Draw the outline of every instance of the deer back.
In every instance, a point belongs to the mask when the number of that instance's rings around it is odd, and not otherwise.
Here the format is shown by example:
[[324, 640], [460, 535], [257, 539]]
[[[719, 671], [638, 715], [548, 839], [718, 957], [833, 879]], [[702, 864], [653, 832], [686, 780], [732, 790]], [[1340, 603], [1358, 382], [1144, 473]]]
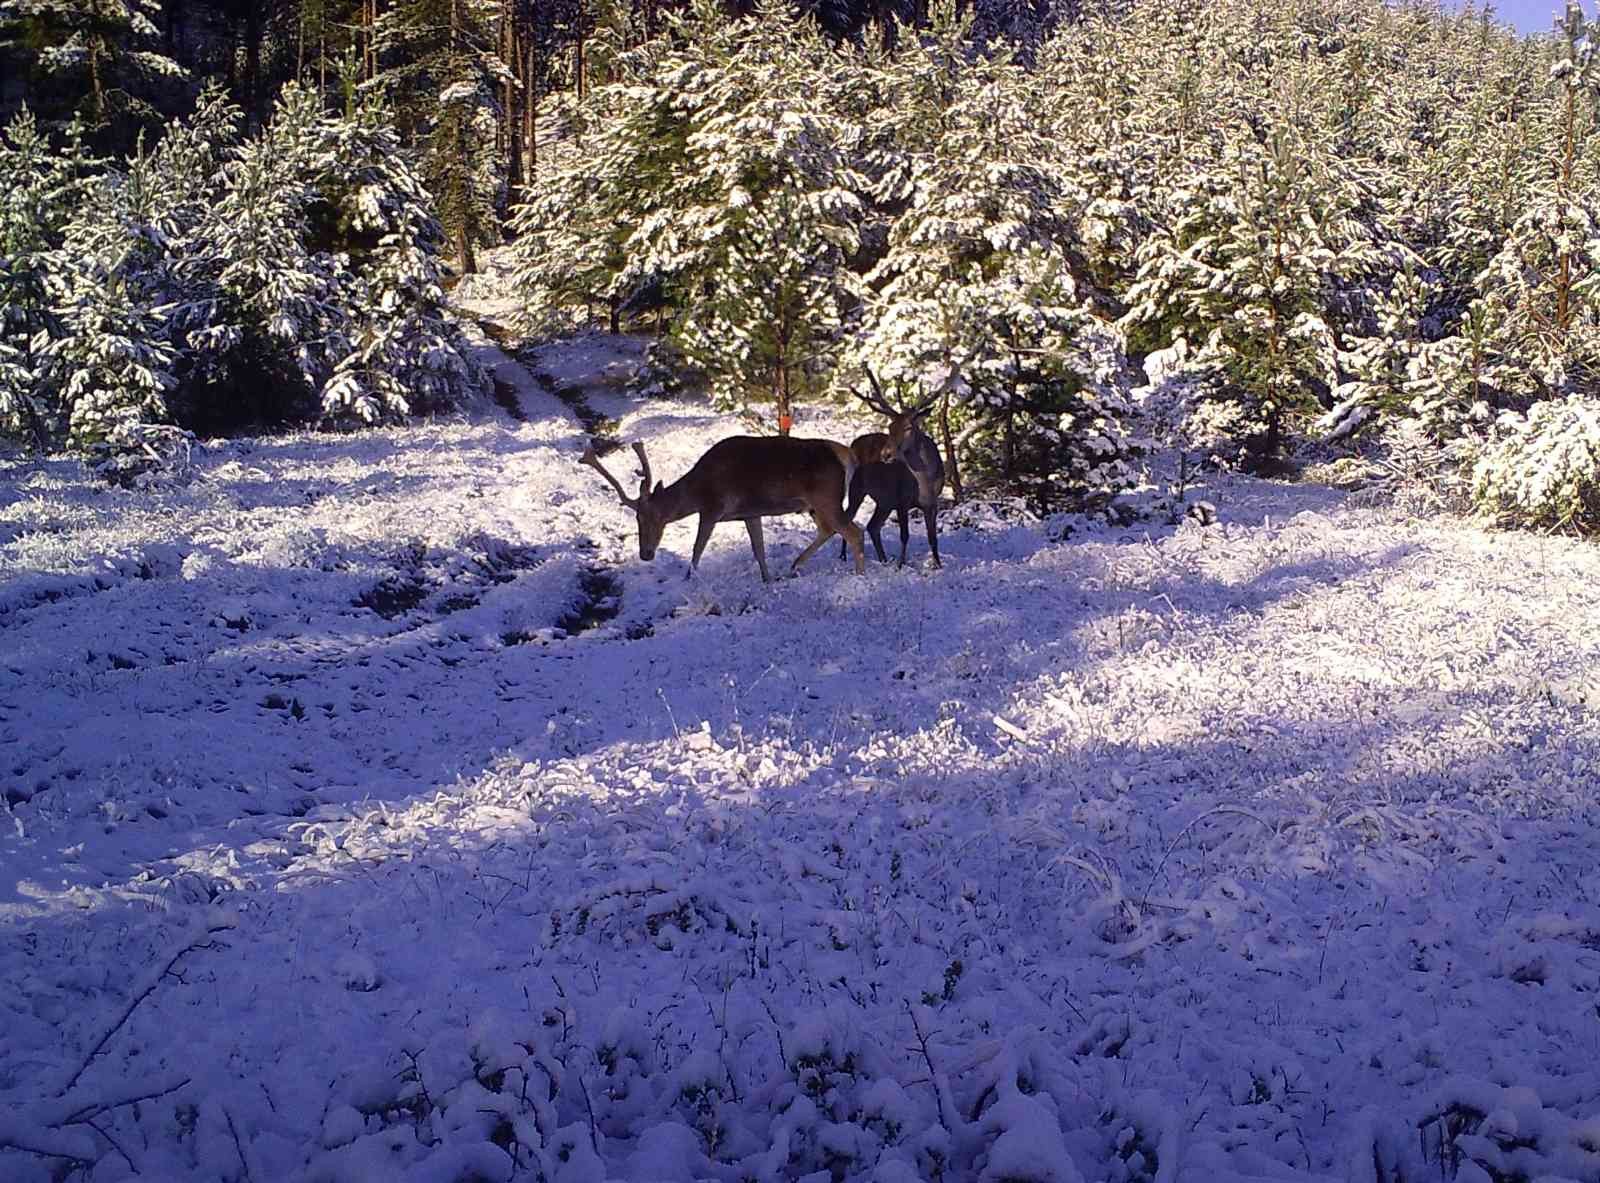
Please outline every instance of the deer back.
[[803, 511], [820, 504], [842, 505], [856, 462], [851, 449], [833, 441], [810, 438], [734, 436], [716, 442], [669, 492], [683, 505], [683, 516], [693, 512], [712, 512], [720, 521]]

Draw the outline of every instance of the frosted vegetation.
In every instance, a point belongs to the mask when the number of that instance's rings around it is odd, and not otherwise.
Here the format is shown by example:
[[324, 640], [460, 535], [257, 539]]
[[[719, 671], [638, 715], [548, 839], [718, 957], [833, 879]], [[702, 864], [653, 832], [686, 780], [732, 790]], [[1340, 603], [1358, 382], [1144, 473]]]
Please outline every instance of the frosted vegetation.
[[[1004, 50], [974, 54], [968, 27], [936, 5], [931, 28], [903, 36], [892, 54], [832, 45], [803, 20], [732, 26], [707, 12], [619, 60], [616, 79], [567, 112], [574, 131], [547, 154], [548, 172], [516, 217], [519, 278], [536, 324], [553, 330], [598, 311], [667, 310], [671, 339], [725, 407], [760, 404], [776, 393], [803, 403], [864, 385], [863, 370], [948, 396], [949, 432], [972, 483], [1020, 486], [1040, 505], [1084, 504], [1127, 486], [1130, 455], [1158, 429], [1162, 442], [1266, 470], [1307, 438], [1370, 439], [1419, 423], [1456, 486], [1506, 521], [1595, 526], [1597, 313], [1595, 89], [1590, 28], [1575, 10], [1555, 40], [1520, 40], [1475, 15], [1349, 0], [1281, 4], [1153, 2], [1060, 29], [1020, 63]], [[1559, 432], [1528, 425], [1528, 410], [1550, 399], [1565, 407]], [[1160, 352], [1159, 380], [1144, 386], [1127, 360]]]
[[132, 479], [144, 470], [150, 427], [167, 423], [213, 433], [251, 423], [369, 423], [453, 405], [471, 380], [454, 325], [445, 317], [436, 247], [439, 231], [426, 191], [375, 107], [344, 117], [327, 116], [313, 93], [289, 87], [264, 132], [242, 139], [238, 112], [215, 91], [204, 93], [192, 118], [131, 159], [115, 164], [89, 161], [73, 140], [58, 154], [27, 113], [0, 136], [0, 240], [6, 252], [0, 270], [0, 426], [42, 448], [61, 441], [81, 450], [103, 450], [113, 479]]

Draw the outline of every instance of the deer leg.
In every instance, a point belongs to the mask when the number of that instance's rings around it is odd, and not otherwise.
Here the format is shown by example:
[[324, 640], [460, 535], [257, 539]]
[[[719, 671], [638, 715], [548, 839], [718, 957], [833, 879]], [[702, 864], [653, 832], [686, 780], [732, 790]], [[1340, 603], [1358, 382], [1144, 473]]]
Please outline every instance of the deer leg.
[[801, 565], [809, 559], [813, 553], [838, 531], [826, 525], [821, 514], [813, 509], [811, 515], [818, 531], [816, 538], [795, 558], [791, 567], [791, 573], [797, 572]]
[[864, 549], [861, 529], [842, 515], [842, 511], [835, 511], [838, 519], [830, 523], [820, 511], [812, 510], [812, 516], [818, 531], [817, 537], [795, 559], [791, 569], [795, 571], [821, 546], [836, 533], [844, 536], [847, 545], [855, 555], [855, 568], [858, 574], [865, 573]]
[[[865, 496], [865, 480], [863, 470], [859, 467], [852, 476], [849, 488], [849, 498], [844, 512], [847, 519], [853, 522], [856, 514]], [[844, 559], [848, 552], [849, 545], [847, 540], [841, 535], [840, 560]]]
[[715, 515], [708, 513], [702, 513], [699, 517], [696, 537], [693, 549], [690, 570], [687, 577], [691, 577], [696, 571], [703, 552], [718, 521]]
[[764, 547], [764, 539], [762, 519], [758, 517], [746, 518], [746, 525], [755, 557], [763, 579], [763, 583], [770, 583], [771, 579], [767, 564]]
[[938, 549], [937, 532], [937, 520], [938, 512], [937, 501], [931, 504], [923, 507], [923, 513], [929, 545], [933, 558], [933, 565], [936, 569], [942, 567]]
[[867, 531], [871, 539], [877, 556], [880, 562], [887, 562], [887, 555], [884, 549], [881, 538], [881, 530], [884, 523], [892, 511], [892, 507], [882, 503], [877, 503], [868, 524]]
[[896, 508], [896, 515], [900, 534], [901, 548], [898, 566], [904, 567], [907, 561], [909, 546], [909, 506], [902, 504]]

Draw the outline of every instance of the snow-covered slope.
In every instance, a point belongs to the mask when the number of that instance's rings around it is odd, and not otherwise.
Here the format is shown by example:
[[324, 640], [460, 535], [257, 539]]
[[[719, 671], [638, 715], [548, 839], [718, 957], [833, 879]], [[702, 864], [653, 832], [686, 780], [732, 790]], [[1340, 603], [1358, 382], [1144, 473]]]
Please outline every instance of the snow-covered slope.
[[[637, 560], [631, 518], [578, 458], [586, 436], [549, 387], [580, 386], [669, 480], [737, 422], [691, 402], [630, 402], [605, 370], [637, 347], [591, 337], [497, 369], [526, 412], [386, 431], [239, 441], [207, 452], [194, 485], [151, 495], [98, 489], [64, 460], [0, 470], [0, 1178], [46, 1179], [65, 1162], [94, 1163], [92, 1178], [221, 1179], [900, 1180], [1600, 1178], [1600, 866], [1593, 804], [1600, 756], [1600, 553], [1591, 545], [1397, 517], [1318, 488], [1235, 481], [1211, 488], [1219, 525], [1055, 531], [977, 511], [948, 515], [942, 571], [875, 566], [859, 579], [828, 550], [795, 579], [763, 587], [741, 528], [723, 526], [693, 583], [683, 578], [693, 523], [672, 526], [654, 564]], [[768, 553], [783, 567], [811, 533], [797, 517], [768, 524]], [[799, 430], [846, 439], [869, 422], [822, 417]]]

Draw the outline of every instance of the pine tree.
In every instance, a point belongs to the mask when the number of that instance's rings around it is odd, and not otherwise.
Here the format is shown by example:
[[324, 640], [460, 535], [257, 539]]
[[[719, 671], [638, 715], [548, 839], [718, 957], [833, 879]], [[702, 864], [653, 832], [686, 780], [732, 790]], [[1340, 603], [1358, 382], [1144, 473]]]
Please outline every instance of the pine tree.
[[163, 80], [183, 79], [186, 71], [156, 47], [161, 37], [155, 19], [162, 7], [157, 0], [0, 0], [0, 42], [37, 48], [31, 64], [69, 94], [66, 106], [92, 129], [112, 129], [115, 142], [130, 143], [133, 130], [153, 124], [159, 116], [152, 100]]
[[1556, 395], [1572, 389], [1593, 390], [1600, 379], [1600, 173], [1582, 148], [1595, 131], [1595, 104], [1600, 82], [1594, 58], [1596, 30], [1573, 1], [1557, 27], [1563, 38], [1550, 72], [1554, 102], [1549, 105], [1544, 157], [1538, 169], [1525, 175], [1526, 203], [1478, 280], [1478, 291], [1498, 315], [1492, 326], [1492, 341], [1523, 361], [1525, 379], [1513, 394]]
[[676, 334], [686, 360], [709, 377], [712, 397], [721, 407], [747, 407], [752, 398], [771, 397], [779, 434], [788, 434], [793, 422], [794, 406], [820, 390], [830, 372], [842, 313], [842, 286], [838, 279], [846, 250], [823, 231], [838, 224], [819, 201], [794, 187], [786, 186], [760, 195], [726, 236], [721, 277], [708, 297], [690, 304]]
[[708, 3], [673, 21], [674, 43], [655, 42], [624, 57], [625, 78], [593, 88], [577, 115], [582, 147], [570, 146], [515, 215], [517, 276], [535, 321], [551, 326], [575, 307], [605, 306], [614, 330], [625, 312], [651, 300], [675, 307], [674, 337], [728, 406], [772, 396], [786, 422], [796, 396], [817, 386], [831, 365], [833, 334], [853, 283], [844, 263], [856, 251], [865, 180], [850, 164], [860, 129], [830, 106], [839, 59], [812, 27], [779, 14], [748, 28], [731, 25]]
[[91, 162], [85, 157], [76, 126], [69, 131], [64, 148], [58, 151], [26, 109], [0, 135], [0, 435], [25, 437], [42, 452], [61, 432], [47, 346], [62, 330], [54, 309], [52, 278], [66, 265], [60, 250], [68, 221], [80, 197]]
[[[949, 396], [940, 427], [958, 495], [960, 466], [970, 459], [978, 478], [1025, 489], [1043, 506], [1115, 491], [1123, 482], [1124, 420], [1130, 412], [1121, 334], [1094, 310], [1081, 230], [1088, 195], [1058, 162], [1030, 100], [1031, 79], [1004, 54], [969, 62], [963, 48], [970, 33], [970, 19], [943, 8], [935, 11], [930, 35], [889, 62], [884, 111], [900, 156], [888, 155], [879, 201], [901, 207], [888, 228], [885, 256], [864, 279], [869, 296], [849, 360], [897, 384]], [[971, 455], [956, 455], [956, 432], [965, 440]]]
[[375, 84], [387, 98], [405, 136], [422, 148], [422, 171], [437, 202], [439, 216], [456, 249], [458, 267], [464, 274], [476, 271], [475, 246], [498, 241], [497, 210], [504, 195], [505, 164], [496, 150], [499, 113], [497, 95], [512, 74], [500, 57], [493, 28], [498, 6], [488, 0], [402, 0], [378, 14], [374, 34], [378, 61], [383, 65]]

